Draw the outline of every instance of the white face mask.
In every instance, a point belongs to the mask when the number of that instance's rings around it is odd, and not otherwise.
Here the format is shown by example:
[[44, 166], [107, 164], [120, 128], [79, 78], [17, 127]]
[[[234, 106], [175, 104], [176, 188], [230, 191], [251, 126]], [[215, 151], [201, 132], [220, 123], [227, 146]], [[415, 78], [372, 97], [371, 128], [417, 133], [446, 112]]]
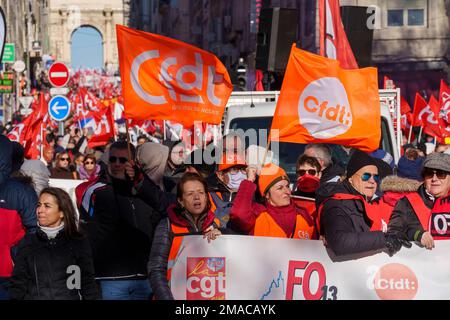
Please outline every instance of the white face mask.
[[238, 173], [231, 174], [229, 171], [227, 174], [229, 178], [229, 181], [227, 185], [230, 189], [238, 189], [242, 181], [246, 179], [247, 177], [247, 175], [241, 171], [236, 172]]

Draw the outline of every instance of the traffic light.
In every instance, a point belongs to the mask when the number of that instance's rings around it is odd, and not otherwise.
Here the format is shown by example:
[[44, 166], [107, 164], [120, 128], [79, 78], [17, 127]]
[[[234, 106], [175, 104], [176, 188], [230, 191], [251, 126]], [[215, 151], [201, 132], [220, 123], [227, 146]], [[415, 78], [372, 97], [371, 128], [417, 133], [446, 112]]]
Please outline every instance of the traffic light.
[[237, 84], [239, 91], [247, 91], [247, 66], [243, 63], [243, 59], [241, 57], [239, 60], [239, 64], [237, 68]]

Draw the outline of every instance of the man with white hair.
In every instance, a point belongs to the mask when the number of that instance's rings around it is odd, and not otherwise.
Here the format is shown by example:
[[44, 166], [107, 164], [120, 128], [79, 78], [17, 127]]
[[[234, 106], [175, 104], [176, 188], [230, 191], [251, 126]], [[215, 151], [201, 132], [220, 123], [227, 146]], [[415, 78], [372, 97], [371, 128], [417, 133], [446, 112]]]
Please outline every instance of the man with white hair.
[[332, 151], [327, 145], [323, 144], [308, 144], [305, 148], [304, 153], [305, 155], [316, 158], [319, 162], [322, 168], [321, 184], [331, 182], [338, 182], [343, 174], [344, 174], [345, 170], [337, 164], [333, 163], [332, 155]]

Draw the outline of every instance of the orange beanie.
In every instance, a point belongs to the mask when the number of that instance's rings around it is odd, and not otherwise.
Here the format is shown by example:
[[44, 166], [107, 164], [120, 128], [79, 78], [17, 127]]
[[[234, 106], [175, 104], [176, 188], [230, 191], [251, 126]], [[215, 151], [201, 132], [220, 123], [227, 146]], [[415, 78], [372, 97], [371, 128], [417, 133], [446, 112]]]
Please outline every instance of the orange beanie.
[[222, 171], [230, 168], [236, 166], [247, 166], [245, 159], [237, 153], [233, 153], [228, 155], [224, 154], [218, 166], [218, 171]]
[[258, 186], [259, 186], [260, 193], [264, 196], [273, 185], [282, 180], [290, 181], [286, 173], [283, 169], [276, 165], [272, 163], [268, 163], [262, 167], [261, 172], [259, 176]]

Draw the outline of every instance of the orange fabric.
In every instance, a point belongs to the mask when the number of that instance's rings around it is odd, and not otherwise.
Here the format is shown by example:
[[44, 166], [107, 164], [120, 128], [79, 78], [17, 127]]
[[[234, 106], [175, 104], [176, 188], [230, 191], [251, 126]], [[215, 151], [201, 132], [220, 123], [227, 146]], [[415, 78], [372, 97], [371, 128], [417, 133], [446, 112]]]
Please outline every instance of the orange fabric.
[[283, 230], [270, 215], [268, 212], [263, 212], [257, 217], [254, 229], [254, 236], [258, 236], [275, 237], [284, 238], [307, 239], [312, 239], [314, 232], [314, 225], [310, 226], [307, 222], [301, 215], [297, 214], [295, 229], [293, 234], [288, 236]]
[[332, 143], [356, 148], [368, 152], [378, 149], [381, 136], [381, 124], [377, 72], [377, 68], [368, 68], [352, 70], [345, 70], [339, 66], [338, 61], [319, 56], [297, 48], [293, 44], [272, 124], [270, 135], [270, 140], [297, 143]]
[[157, 120], [173, 120], [187, 127], [193, 126], [195, 121], [215, 124], [220, 124], [225, 107], [232, 90], [232, 85], [227, 70], [217, 57], [210, 53], [180, 41], [159, 35], [136, 30], [123, 26], [117, 25], [116, 28], [124, 105], [124, 114], [126, 118], [140, 120], [152, 119]]
[[183, 239], [183, 234], [189, 233], [189, 232], [188, 228], [184, 227], [180, 227], [173, 224], [171, 224], [171, 229], [174, 234], [174, 236], [169, 254], [168, 260], [168, 264], [169, 266], [167, 272], [167, 278], [170, 284], [172, 265], [175, 261], [182, 243]]
[[276, 165], [272, 163], [268, 163], [262, 167], [258, 182], [259, 189], [262, 195], [264, 196], [270, 188], [274, 181], [277, 180], [286, 180], [290, 181], [286, 173], [283, 169]]
[[343, 68], [350, 69], [355, 69], [359, 67], [353, 53], [344, 29], [341, 18], [339, 0], [319, 0], [320, 38], [320, 55], [339, 60]]
[[233, 154], [224, 154], [218, 166], [218, 171], [222, 171], [230, 168], [234, 166], [245, 166], [247, 165], [245, 160], [241, 155], [236, 153], [231, 153]]
[[429, 231], [429, 221], [431, 214], [431, 209], [426, 206], [423, 200], [418, 193], [411, 193], [406, 195], [406, 197], [411, 205], [422, 226], [425, 231]]

